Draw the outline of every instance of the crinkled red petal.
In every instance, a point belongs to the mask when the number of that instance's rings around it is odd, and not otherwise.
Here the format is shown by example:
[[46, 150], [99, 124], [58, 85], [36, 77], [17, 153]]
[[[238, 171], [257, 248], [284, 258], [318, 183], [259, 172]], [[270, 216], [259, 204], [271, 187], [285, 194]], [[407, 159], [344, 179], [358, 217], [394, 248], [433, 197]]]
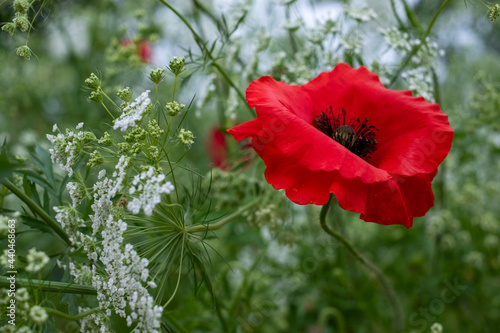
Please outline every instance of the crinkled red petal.
[[[375, 75], [362, 68], [355, 70], [346, 65], [339, 65], [332, 72], [324, 73], [304, 86], [290, 86], [269, 77], [264, 77], [252, 82], [247, 90], [247, 97], [250, 107], [255, 107], [258, 118], [228, 130], [237, 141], [250, 137], [255, 151], [261, 156], [267, 167], [265, 174], [267, 181], [277, 189], [284, 189], [291, 200], [299, 204], [326, 204], [330, 193], [334, 193], [343, 209], [360, 213], [362, 220], [384, 224], [402, 224], [410, 228], [414, 217], [424, 215], [433, 205], [434, 199], [430, 183], [437, 171], [437, 167], [449, 151], [453, 132], [438, 106], [413, 97], [407, 92], [392, 91], [384, 88]], [[346, 109], [349, 117], [370, 118], [370, 123], [378, 128], [377, 136], [378, 146], [369, 162], [360, 158], [312, 126], [313, 119], [330, 106], [335, 107]], [[433, 146], [428, 142], [429, 136], [433, 141]]]

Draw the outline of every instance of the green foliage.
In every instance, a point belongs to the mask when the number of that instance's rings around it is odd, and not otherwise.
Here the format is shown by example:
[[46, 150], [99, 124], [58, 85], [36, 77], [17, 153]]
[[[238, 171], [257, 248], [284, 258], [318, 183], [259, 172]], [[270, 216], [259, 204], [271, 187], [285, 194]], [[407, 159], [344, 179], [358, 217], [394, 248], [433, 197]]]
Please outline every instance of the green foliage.
[[[64, 3], [43, 1], [9, 0], [0, 4], [4, 42], [1, 46], [3, 95], [0, 101], [2, 141], [0, 156], [0, 260], [5, 277], [14, 257], [17, 274], [17, 330], [46, 332], [108, 329], [128, 333], [141, 319], [126, 317], [142, 306], [116, 285], [115, 274], [121, 268], [129, 270], [122, 278], [138, 277], [121, 287], [135, 286], [153, 313], [162, 305], [160, 332], [386, 332], [398, 329], [388, 293], [347, 248], [327, 235], [319, 226], [320, 207], [295, 205], [265, 182], [264, 165], [247, 146], [230, 140], [223, 130], [254, 116], [243, 94], [250, 81], [266, 74], [288, 83], [301, 84], [341, 62], [370, 68], [386, 86], [407, 89], [439, 103], [456, 132], [452, 150], [433, 182], [437, 205], [409, 231], [399, 226], [389, 227], [362, 222], [357, 215], [333, 206], [326, 221], [383, 273], [400, 302], [402, 332], [449, 332], [496, 332], [500, 319], [500, 299], [495, 292], [500, 284], [500, 189], [499, 93], [497, 24], [481, 31], [474, 25], [467, 30], [478, 36], [478, 54], [468, 46], [450, 41], [443, 55], [436, 39], [456, 29], [453, 21], [497, 20], [498, 5], [489, 6], [486, 19], [483, 8], [465, 8], [462, 3], [415, 1], [368, 2], [369, 7], [346, 1], [333, 2], [340, 15], [311, 21], [299, 1], [281, 1], [265, 10], [246, 0], [225, 6], [199, 1], [93, 1]], [[7, 324], [8, 281], [2, 277], [1, 324]], [[10, 220], [15, 221], [16, 256], [2, 253], [9, 245]], [[123, 314], [112, 296], [127, 295]], [[113, 266], [117, 254], [123, 259], [122, 266]], [[215, 152], [225, 160], [220, 164], [213, 159]], [[213, 138], [213, 129], [222, 130]]]

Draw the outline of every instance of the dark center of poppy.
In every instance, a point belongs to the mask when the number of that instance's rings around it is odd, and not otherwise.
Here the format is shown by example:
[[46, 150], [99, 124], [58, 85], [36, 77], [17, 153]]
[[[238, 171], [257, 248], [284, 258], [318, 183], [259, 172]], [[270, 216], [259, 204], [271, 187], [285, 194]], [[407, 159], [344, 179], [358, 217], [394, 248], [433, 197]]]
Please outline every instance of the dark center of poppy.
[[352, 118], [346, 123], [346, 111], [342, 108], [342, 120], [339, 113], [336, 117], [333, 113], [331, 105], [326, 112], [323, 112], [316, 118], [314, 126], [325, 134], [345, 147], [358, 156], [367, 159], [371, 157], [371, 155], [376, 149], [377, 142], [375, 138], [375, 131], [379, 131], [374, 126], [367, 124], [371, 119], [365, 118], [362, 122], [359, 118], [357, 119]]

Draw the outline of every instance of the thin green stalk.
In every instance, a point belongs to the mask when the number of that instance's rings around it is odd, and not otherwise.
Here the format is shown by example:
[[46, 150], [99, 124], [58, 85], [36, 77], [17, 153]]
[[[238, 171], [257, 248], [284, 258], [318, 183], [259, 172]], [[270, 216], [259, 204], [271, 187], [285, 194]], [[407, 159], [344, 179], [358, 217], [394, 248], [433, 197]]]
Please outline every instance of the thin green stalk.
[[412, 57], [416, 54], [421, 47], [421, 46], [425, 44], [425, 40], [428, 36], [430, 33], [435, 22], [439, 16], [440, 14], [444, 9], [452, 0], [446, 0], [441, 6], [438, 10], [436, 14], [434, 16], [425, 33], [421, 38], [421, 43], [415, 46], [412, 50], [406, 57], [401, 64], [396, 72], [393, 76], [390, 82], [389, 87], [393, 85], [396, 81], [403, 70], [410, 61]]
[[220, 229], [222, 227], [229, 222], [240, 215], [247, 210], [257, 204], [258, 200], [256, 199], [246, 205], [238, 209], [238, 210], [222, 219], [216, 223], [212, 224], [203, 225], [199, 225], [193, 226], [186, 228], [186, 232], [190, 233], [203, 232], [211, 231]]
[[177, 320], [174, 315], [167, 311], [164, 311], [162, 315], [168, 322], [172, 327], [168, 327], [170, 328], [174, 328], [175, 330], [176, 331], [182, 333], [187, 333], [189, 332], [185, 330]]
[[26, 45], [27, 47], [29, 39], [33, 24], [36, 18], [40, 13], [45, 5], [47, 1], [48, 0], [44, 0], [42, 4], [37, 12], [34, 16], [30, 24], [30, 26], [27, 35], [26, 42], [25, 46]]
[[391, 285], [388, 279], [378, 267], [372, 263], [363, 255], [347, 240], [339, 233], [329, 227], [326, 223], [326, 216], [330, 207], [335, 200], [332, 194], [328, 203], [323, 206], [320, 213], [320, 224], [325, 232], [343, 244], [356, 259], [373, 273], [378, 281], [392, 308], [393, 312], [393, 331], [398, 332], [402, 331], [404, 327], [401, 306], [398, 297]]
[[176, 286], [171, 296], [168, 301], [167, 301], [163, 307], [164, 308], [166, 308], [170, 303], [172, 301], [176, 294], [179, 286], [182, 273], [182, 267], [184, 255], [185, 239], [183, 239], [182, 242], [181, 254], [180, 259], [179, 272], [177, 281]]
[[[196, 32], [187, 20], [174, 8], [170, 4], [164, 0], [158, 0], [168, 8], [178, 17], [179, 17], [186, 26], [191, 32], [198, 46], [202, 52], [206, 54], [211, 61], [211, 65], [215, 67], [224, 78], [230, 86], [235, 89], [239, 97], [245, 105], [248, 105], [246, 101], [245, 97], [241, 91], [234, 83], [229, 77], [225, 71], [216, 63], [215, 58], [212, 54], [210, 50], [206, 47], [203, 40]], [[248, 109], [252, 116], [255, 116], [255, 113], [249, 107]]]
[[112, 118], [112, 119], [116, 119], [115, 118], [112, 114], [108, 109], [104, 103], [105, 102], [101, 102], [101, 104], [108, 113]]
[[337, 308], [331, 307], [329, 307], [324, 309], [320, 312], [319, 321], [319, 326], [322, 331], [320, 332], [326, 332], [326, 327], [328, 319], [331, 317], [335, 319], [337, 323], [338, 331], [341, 333], [345, 333], [346, 331], [344, 318], [341, 312]]
[[118, 106], [103, 90], [102, 93], [108, 100], [109, 101], [118, 109], [120, 108]]
[[86, 317], [94, 313], [100, 312], [100, 308], [96, 308], [80, 313], [77, 315], [70, 315], [52, 308], [44, 307], [47, 313], [69, 320], [73, 321], [77, 321]]
[[68, 236], [57, 221], [53, 220], [47, 213], [22, 191], [15, 186], [9, 179], [4, 181], [4, 186], [8, 189], [28, 206], [31, 210], [37, 214], [45, 221], [48, 226], [52, 228], [55, 232], [63, 241], [69, 245], [71, 245], [71, 243]]
[[399, 26], [405, 31], [407, 31], [407, 30], [397, 12], [396, 5], [394, 0], [391, 0], [391, 7], [394, 15], [397, 21]]
[[[97, 295], [97, 292], [95, 288], [91, 286], [81, 285], [72, 283], [68, 283], [52, 281], [20, 278], [16, 276], [16, 284], [24, 285], [25, 286], [32, 285], [36, 285], [37, 289], [48, 292], [63, 293], [81, 294], [90, 295]], [[0, 276], [0, 287], [7, 288], [10, 286], [10, 281], [8, 281], [6, 276]]]
[[173, 91], [172, 102], [176, 101], [175, 100], [176, 86], [178, 76], [179, 75], [175, 74], [174, 84]]

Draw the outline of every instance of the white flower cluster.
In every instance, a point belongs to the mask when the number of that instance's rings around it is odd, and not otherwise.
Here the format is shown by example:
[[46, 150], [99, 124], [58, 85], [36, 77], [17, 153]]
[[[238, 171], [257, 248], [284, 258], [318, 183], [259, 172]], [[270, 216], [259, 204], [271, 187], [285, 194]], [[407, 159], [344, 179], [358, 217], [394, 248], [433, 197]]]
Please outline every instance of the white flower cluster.
[[344, 11], [345, 15], [359, 22], [366, 22], [371, 21], [371, 20], [376, 18], [377, 16], [376, 12], [371, 8], [363, 7], [359, 7], [352, 5], [354, 6], [344, 6]]
[[[131, 244], [124, 245], [123, 235], [127, 228], [127, 224], [120, 219], [116, 218], [112, 211], [114, 206], [111, 200], [123, 187], [126, 176], [126, 169], [130, 161], [123, 155], [117, 165], [112, 179], [105, 177], [94, 185], [94, 203], [92, 207], [94, 213], [91, 217], [93, 234], [99, 234], [102, 238], [99, 249], [89, 254], [89, 258], [95, 261], [99, 260], [103, 265], [105, 275], [100, 274], [97, 270], [96, 265], [92, 265], [93, 285], [99, 293], [97, 297], [101, 308], [106, 310], [106, 315], [111, 315], [111, 309], [114, 309], [115, 313], [127, 319], [127, 323], [130, 327], [133, 321], [137, 321], [136, 332], [157, 332], [160, 325], [159, 319], [163, 310], [161, 306], [155, 306], [154, 301], [143, 284], [147, 282], [149, 276], [148, 263], [147, 259], [141, 259]], [[146, 186], [143, 192], [150, 192], [155, 186]], [[156, 183], [161, 184], [164, 178], [158, 176]]]
[[82, 245], [81, 240], [83, 234], [77, 229], [85, 225], [83, 220], [79, 216], [78, 212], [72, 207], [68, 207], [63, 206], [59, 207], [52, 207], [56, 213], [55, 217], [65, 231], [68, 236], [70, 241], [73, 246], [78, 246]]
[[31, 307], [29, 313], [31, 320], [37, 324], [37, 325], [41, 325], [42, 324], [48, 319], [48, 315], [46, 311], [43, 307], [36, 305]]
[[436, 57], [444, 55], [444, 50], [439, 50], [437, 43], [432, 41], [428, 36], [423, 44], [421, 39], [412, 39], [408, 33], [402, 32], [395, 28], [379, 29], [379, 31], [388, 45], [390, 47], [405, 57], [415, 47], [420, 46], [416, 54], [411, 57], [410, 65], [406, 71], [402, 73], [401, 77], [407, 82], [409, 88], [415, 95], [422, 96], [428, 101], [434, 102], [434, 97], [432, 73], [432, 69], [435, 65]]
[[362, 37], [356, 34], [352, 34], [349, 36], [345, 36], [340, 42], [344, 49], [347, 51], [353, 52], [355, 54], [360, 54], [362, 50], [363, 45], [363, 41]]
[[49, 150], [51, 156], [52, 162], [58, 164], [64, 170], [68, 172], [68, 176], [71, 177], [73, 175], [73, 171], [72, 166], [75, 162], [78, 155], [82, 148], [82, 144], [85, 137], [84, 132], [80, 131], [76, 132], [72, 131], [68, 131], [66, 135], [60, 133], [56, 136], [47, 134], [47, 139], [55, 146]]
[[161, 200], [161, 194], [169, 194], [174, 190], [174, 186], [168, 181], [167, 182], [164, 174], [154, 175], [154, 170], [151, 166], [148, 171], [135, 176], [129, 191], [130, 195], [136, 195], [133, 200], [128, 203], [128, 209], [134, 214], [138, 214], [142, 208], [146, 215], [151, 216], [154, 208]]
[[415, 95], [419, 96], [423, 96], [426, 100], [434, 103], [432, 74], [429, 72], [428, 68], [422, 67], [418, 67], [413, 69], [408, 70], [402, 73], [401, 76], [407, 83], [409, 88]]
[[150, 90], [147, 90], [138, 97], [131, 104], [124, 108], [122, 113], [119, 118], [114, 121], [114, 125], [113, 127], [115, 130], [119, 128], [122, 131], [126, 131], [130, 127], [135, 127], [137, 122], [142, 121], [143, 116], [151, 102], [150, 98], [148, 97]]
[[395, 27], [391, 28], [379, 28], [379, 32], [383, 37], [388, 46], [395, 50], [400, 51], [404, 56], [408, 52], [410, 52], [412, 48], [412, 44], [409, 34], [405, 32], [401, 32], [398, 28]]
[[38, 251], [34, 248], [33, 248], [31, 249], [30, 249], [26, 258], [27, 260], [27, 265], [25, 268], [25, 270], [32, 273], [36, 273], [42, 269], [49, 263], [50, 259], [43, 251]]
[[75, 207], [84, 199], [86, 195], [86, 191], [85, 187], [81, 183], [69, 182], [68, 182], [66, 186], [66, 188], [68, 191], [72, 200], [72, 206]]
[[[83, 333], [107, 333], [111, 331], [109, 327], [109, 317], [101, 313], [94, 313], [87, 316], [80, 320], [80, 331]], [[82, 313], [86, 311], [90, 310], [90, 308], [79, 308], [79, 312]]]

